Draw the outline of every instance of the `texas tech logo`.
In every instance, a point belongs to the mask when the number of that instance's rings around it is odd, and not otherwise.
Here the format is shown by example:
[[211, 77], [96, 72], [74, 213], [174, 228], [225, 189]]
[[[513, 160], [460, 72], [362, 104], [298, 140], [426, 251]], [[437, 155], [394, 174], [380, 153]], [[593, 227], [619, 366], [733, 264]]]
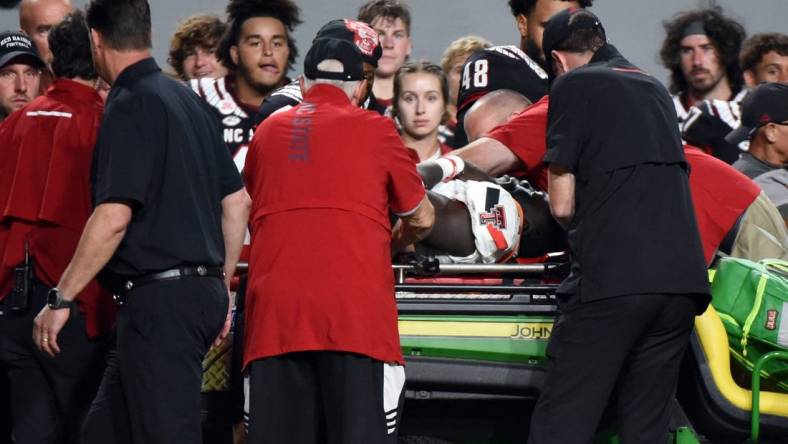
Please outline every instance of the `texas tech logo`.
[[496, 205], [491, 208], [489, 212], [479, 214], [479, 221], [480, 225], [485, 226], [491, 224], [500, 229], [506, 229], [506, 218], [505, 209], [503, 205]]

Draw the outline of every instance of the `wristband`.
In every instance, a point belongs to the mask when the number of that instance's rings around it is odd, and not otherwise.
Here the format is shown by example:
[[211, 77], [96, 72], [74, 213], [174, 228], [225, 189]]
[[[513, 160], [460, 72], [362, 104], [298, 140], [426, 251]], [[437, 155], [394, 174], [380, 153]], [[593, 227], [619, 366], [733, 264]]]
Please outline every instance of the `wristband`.
[[442, 181], [447, 182], [453, 179], [462, 173], [465, 165], [463, 159], [458, 156], [449, 154], [435, 160], [435, 161], [441, 168], [443, 174]]

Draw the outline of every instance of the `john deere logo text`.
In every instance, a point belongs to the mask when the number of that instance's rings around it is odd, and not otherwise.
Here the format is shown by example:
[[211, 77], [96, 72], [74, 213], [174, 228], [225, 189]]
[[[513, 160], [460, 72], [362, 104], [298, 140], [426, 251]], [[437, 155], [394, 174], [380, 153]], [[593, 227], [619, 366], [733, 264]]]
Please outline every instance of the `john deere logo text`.
[[510, 337], [516, 339], [545, 339], [550, 338], [552, 327], [530, 324], [516, 324], [514, 327], [514, 331], [511, 332]]
[[765, 328], [768, 330], [775, 330], [776, 328], [776, 323], [778, 315], [778, 311], [773, 309], [767, 311]]

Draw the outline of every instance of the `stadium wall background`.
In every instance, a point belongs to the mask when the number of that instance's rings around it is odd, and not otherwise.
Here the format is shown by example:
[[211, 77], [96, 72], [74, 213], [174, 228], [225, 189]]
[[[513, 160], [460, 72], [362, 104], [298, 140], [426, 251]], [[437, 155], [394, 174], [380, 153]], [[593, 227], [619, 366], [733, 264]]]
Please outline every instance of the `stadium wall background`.
[[[483, 36], [498, 45], [519, 43], [519, 36], [505, 0], [409, 0], [414, 19], [412, 29], [414, 45], [412, 58], [425, 58], [438, 62], [445, 47], [455, 38], [471, 33]], [[596, 0], [592, 10], [602, 19], [609, 37], [630, 60], [663, 81], [667, 80], [667, 73], [658, 62], [658, 51], [664, 36], [661, 21], [682, 10], [708, 4], [707, 0]], [[154, 55], [162, 66], [166, 65], [169, 39], [178, 21], [193, 14], [204, 12], [222, 14], [226, 2], [222, 0], [150, 0], [152, 6]], [[787, 32], [784, 18], [788, 16], [788, 0], [717, 0], [728, 14], [743, 22], [748, 35], [759, 32]], [[294, 35], [302, 56], [306, 53], [312, 38], [321, 25], [333, 18], [355, 17], [358, 8], [365, 0], [296, 0], [302, 11], [303, 24], [297, 28]], [[18, 30], [18, 13], [16, 9], [1, 9], [0, 14], [0, 30]], [[300, 57], [291, 76], [301, 73], [302, 61]], [[86, 0], [71, 0], [79, 7], [85, 6]], [[16, 2], [3, 0], [1, 6]]]

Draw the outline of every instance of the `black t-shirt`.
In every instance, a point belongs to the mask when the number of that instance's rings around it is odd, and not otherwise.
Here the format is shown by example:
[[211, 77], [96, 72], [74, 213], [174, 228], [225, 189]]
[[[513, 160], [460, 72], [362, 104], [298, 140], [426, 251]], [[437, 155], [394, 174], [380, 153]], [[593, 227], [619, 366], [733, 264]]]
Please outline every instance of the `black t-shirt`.
[[704, 258], [691, 199], [686, 162], [670, 96], [661, 84], [629, 63], [610, 45], [599, 50], [590, 63], [558, 78], [551, 89], [545, 162], [561, 165], [571, 170], [576, 177], [575, 214], [569, 230], [570, 247], [573, 255], [572, 273], [558, 292], [579, 294], [583, 301], [634, 294], [657, 293], [700, 294], [705, 306], [709, 292]]
[[153, 59], [145, 59], [126, 68], [116, 80], [108, 98], [95, 150], [92, 179], [95, 205], [110, 202], [124, 202], [133, 208], [132, 218], [121, 244], [104, 270], [112, 275], [135, 276], [161, 271], [179, 266], [200, 264], [218, 266], [224, 263], [224, 242], [221, 227], [221, 199], [243, 187], [241, 178], [221, 138], [221, 132], [206, 105], [186, 86], [164, 75]]

